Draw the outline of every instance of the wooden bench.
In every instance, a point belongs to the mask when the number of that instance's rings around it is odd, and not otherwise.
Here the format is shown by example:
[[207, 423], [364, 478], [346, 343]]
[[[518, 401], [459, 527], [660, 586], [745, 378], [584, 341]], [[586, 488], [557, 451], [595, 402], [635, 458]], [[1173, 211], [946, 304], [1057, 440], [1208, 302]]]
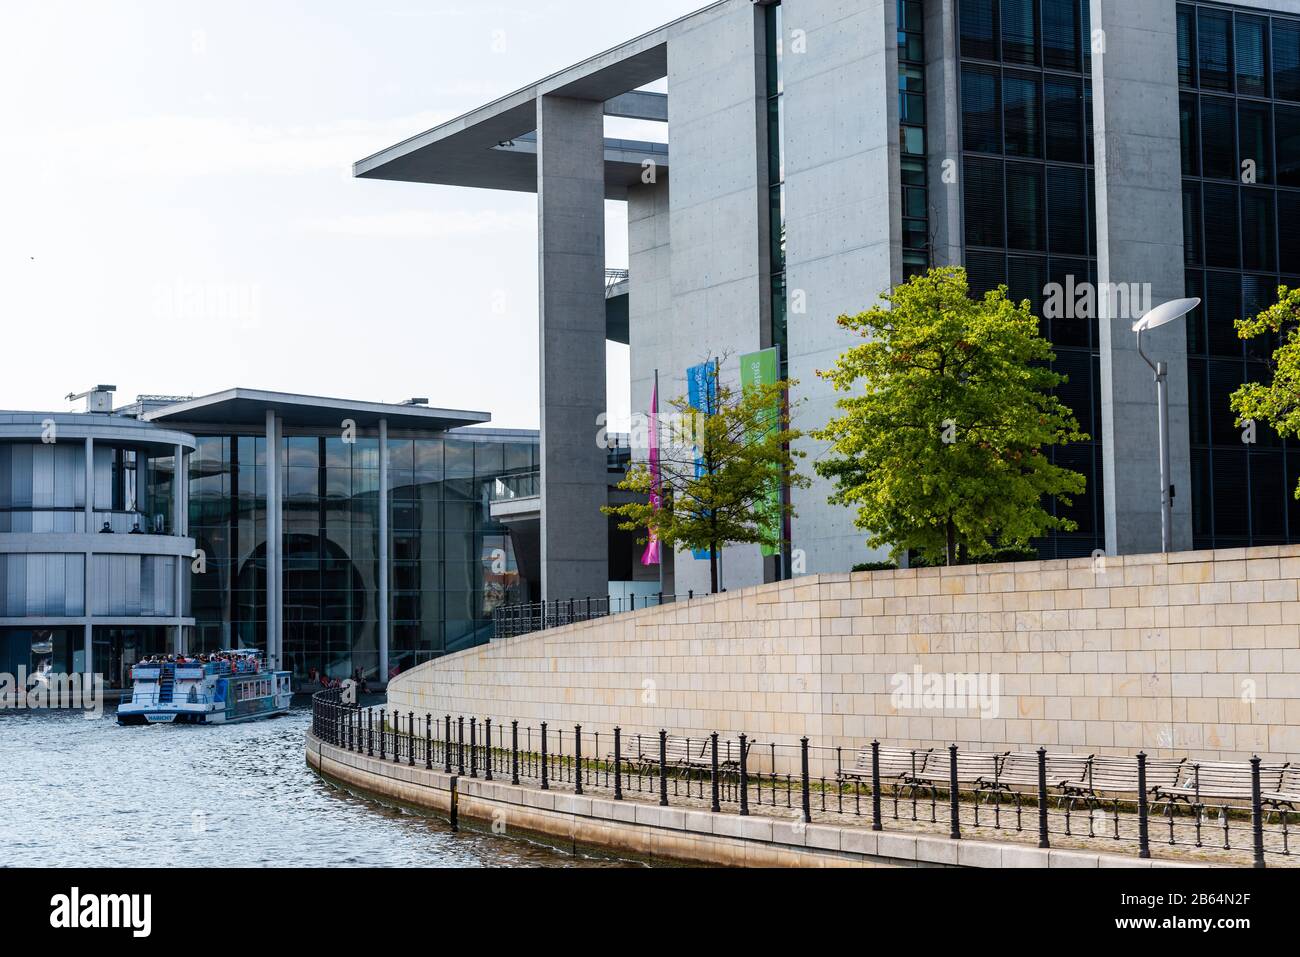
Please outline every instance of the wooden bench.
[[[1059, 786], [1062, 792], [1073, 801], [1081, 799], [1092, 807], [1100, 802], [1102, 795], [1139, 795], [1137, 758], [1116, 756], [1099, 755], [1092, 758], [1082, 780], [1062, 782]], [[1186, 759], [1172, 759], [1147, 759], [1146, 764], [1146, 787], [1150, 794], [1161, 788], [1175, 786]]]
[[[982, 779], [995, 777], [1002, 761], [1010, 752], [988, 752], [964, 751], [959, 749], [957, 755], [957, 785], [975, 785]], [[933, 798], [940, 787], [948, 787], [951, 782], [951, 760], [948, 754], [940, 752], [932, 756], [922, 772], [905, 775], [901, 782], [902, 786], [914, 790], [929, 790]]]
[[[881, 746], [879, 750], [879, 772], [881, 783], [897, 784], [906, 776], [923, 773], [934, 749], [910, 749]], [[872, 782], [872, 749], [868, 747], [858, 750], [853, 767], [839, 769], [838, 776], [842, 781], [849, 780]]]
[[1300, 802], [1300, 765], [1289, 765], [1285, 768], [1278, 791], [1269, 791], [1264, 789], [1261, 772], [1262, 803], [1278, 808], [1284, 805], [1294, 810], [1296, 804]]
[[[1036, 792], [1039, 784], [1039, 758], [1037, 752], [1014, 752], [1005, 757], [992, 777], [981, 777], [976, 783], [976, 792], [1005, 792], [1015, 794], [1025, 791]], [[1048, 753], [1046, 757], [1046, 782], [1048, 787], [1061, 789], [1068, 784], [1077, 784], [1083, 781], [1087, 774], [1092, 755], [1080, 755], [1064, 753]]]
[[[688, 737], [668, 735], [665, 742], [664, 755], [667, 768], [712, 771], [712, 742], [710, 736]], [[632, 765], [638, 773], [656, 773], [660, 762], [660, 742], [658, 734], [632, 734], [623, 734], [620, 741], [620, 757], [624, 762]], [[733, 771], [739, 768], [739, 739], [720, 739], [718, 745], [720, 771]], [[748, 741], [746, 747], [747, 752], [752, 751], [753, 741]], [[609, 760], [614, 761], [612, 749], [607, 756]]]
[[[1249, 763], [1212, 762], [1188, 763], [1182, 770], [1176, 785], [1158, 787], [1155, 792], [1156, 801], [1172, 803], [1182, 801], [1191, 804], [1202, 804], [1208, 799], [1231, 801], [1238, 800], [1248, 803], [1252, 800], [1252, 772]], [[1272, 794], [1280, 792], [1286, 765], [1261, 766], [1261, 791]]]

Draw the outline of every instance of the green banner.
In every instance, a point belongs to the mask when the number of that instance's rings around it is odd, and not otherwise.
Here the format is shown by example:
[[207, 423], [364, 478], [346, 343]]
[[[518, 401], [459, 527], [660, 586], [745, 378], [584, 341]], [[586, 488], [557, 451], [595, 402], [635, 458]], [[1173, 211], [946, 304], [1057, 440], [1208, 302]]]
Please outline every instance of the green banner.
[[[779, 352], [775, 347], [740, 356], [741, 385], [744, 392], [755, 387], [775, 384], [778, 380]], [[778, 544], [782, 537], [782, 493], [780, 473], [774, 467], [774, 477], [767, 497], [770, 516], [767, 522], [770, 544], [762, 545], [762, 553], [765, 557], [780, 554]], [[780, 402], [774, 405], [765, 434], [778, 430], [781, 414]]]

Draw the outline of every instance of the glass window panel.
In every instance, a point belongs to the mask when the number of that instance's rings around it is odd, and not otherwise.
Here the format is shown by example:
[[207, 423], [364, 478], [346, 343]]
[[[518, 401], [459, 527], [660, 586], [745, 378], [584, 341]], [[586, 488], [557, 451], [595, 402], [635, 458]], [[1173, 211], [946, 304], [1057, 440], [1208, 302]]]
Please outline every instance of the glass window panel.
[[987, 292], [995, 289], [1006, 282], [1006, 268], [1005, 257], [1000, 253], [968, 252], [965, 256], [969, 290], [971, 297], [981, 297]]
[[1240, 96], [1268, 96], [1268, 73], [1265, 35], [1266, 31], [1266, 22], [1263, 18], [1238, 14], [1235, 20], [1235, 54], [1237, 81], [1237, 92]]
[[1007, 213], [1007, 244], [1009, 248], [1040, 251], [1045, 249], [1044, 215], [1045, 211], [1043, 167], [1008, 164], [1006, 175]]
[[1083, 168], [1074, 167], [1048, 167], [1048, 204], [1050, 229], [1049, 246], [1052, 252], [1073, 255], [1084, 255], [1087, 250], [1086, 219], [1087, 189]]
[[960, 5], [961, 56], [979, 59], [997, 60], [997, 39], [996, 10], [997, 0], [964, 0]]
[[1177, 9], [1177, 32], [1179, 83], [1186, 86], [1195, 86], [1195, 8], [1180, 4]]
[[978, 246], [1001, 247], [1005, 245], [1002, 163], [992, 160], [966, 159], [965, 164], [965, 211], [967, 244]]
[[1055, 69], [1078, 70], [1080, 66], [1078, 0], [1042, 0], [1042, 34], [1044, 67]]
[[1201, 97], [1201, 133], [1204, 176], [1208, 177], [1237, 180], [1239, 175], [1235, 149], [1235, 101], [1219, 97]]
[[1273, 92], [1274, 98], [1300, 102], [1300, 22], [1290, 20], [1274, 19], [1272, 23], [1272, 51], [1274, 88]]
[[1277, 184], [1289, 187], [1300, 187], [1300, 108], [1279, 105], [1274, 107], [1274, 117], [1277, 163]]
[[1235, 324], [1241, 316], [1242, 305], [1241, 292], [1241, 281], [1239, 275], [1231, 273], [1208, 272], [1206, 276], [1206, 293], [1207, 345], [1210, 355], [1239, 357], [1242, 353], [1242, 344], [1236, 333]]
[[1253, 175], [1253, 182], [1261, 184], [1271, 183], [1273, 178], [1272, 161], [1272, 137], [1273, 125], [1269, 105], [1241, 102], [1238, 108], [1240, 137], [1239, 141], [1240, 163], [1238, 169], [1244, 183]]
[[998, 76], [995, 72], [964, 65], [962, 73], [962, 96], [963, 148], [968, 151], [987, 153], [1000, 153], [1002, 134]]
[[1200, 8], [1198, 25], [1199, 79], [1202, 88], [1228, 91], [1232, 89], [1233, 71], [1231, 33], [1231, 13]]
[[1278, 210], [1279, 257], [1281, 270], [1287, 273], [1300, 272], [1300, 194], [1283, 191], [1278, 191], [1277, 196]]
[[1197, 122], [1197, 98], [1193, 95], [1185, 94], [1180, 97], [1180, 141], [1182, 161], [1182, 171], [1185, 176], [1199, 176], [1200, 145]]
[[1251, 498], [1251, 532], [1254, 545], [1266, 541], [1281, 542], [1285, 540], [1287, 494], [1283, 456], [1280, 452], [1255, 451], [1250, 456]]
[[1211, 267], [1240, 268], [1237, 187], [1207, 184], [1204, 188], [1204, 204], [1205, 253], [1206, 264]]
[[1274, 225], [1274, 190], [1247, 188], [1242, 188], [1242, 264], [1244, 269], [1266, 271], [1277, 270]]
[[1080, 81], [1066, 78], [1047, 78], [1044, 86], [1046, 129], [1046, 152], [1048, 160], [1074, 163], [1083, 162], [1085, 158], [1083, 143], [1083, 100]]
[[1005, 150], [1008, 155], [1035, 158], [1042, 158], [1042, 129], [1040, 119], [1040, 84], [1037, 78], [1008, 73], [1003, 78], [1004, 127], [1005, 131]]
[[1183, 183], [1183, 219], [1184, 253], [1185, 263], [1189, 265], [1202, 265], [1202, 230], [1201, 189], [1199, 183]]
[[1052, 318], [1048, 337], [1053, 344], [1058, 347], [1088, 348], [1090, 344], [1090, 318], [1079, 313], [1087, 308], [1082, 301], [1083, 291], [1090, 281], [1088, 264], [1084, 261], [1052, 258], [1049, 268], [1049, 281], [1061, 290], [1062, 311]]
[[1003, 60], [1007, 62], [1033, 64], [1038, 63], [1037, 48], [1037, 3], [1033, 0], [1002, 0], [1000, 10]]
[[[1202, 306], [1193, 310], [1186, 319], [1188, 351], [1191, 354], [1204, 354], [1206, 350], [1205, 310]], [[1204, 281], [1200, 272], [1187, 270], [1185, 281], [1185, 296], [1205, 300]]]
[[1214, 527], [1216, 547], [1242, 547], [1247, 545], [1249, 488], [1247, 482], [1247, 458], [1245, 450], [1220, 448], [1214, 450], [1212, 457]]

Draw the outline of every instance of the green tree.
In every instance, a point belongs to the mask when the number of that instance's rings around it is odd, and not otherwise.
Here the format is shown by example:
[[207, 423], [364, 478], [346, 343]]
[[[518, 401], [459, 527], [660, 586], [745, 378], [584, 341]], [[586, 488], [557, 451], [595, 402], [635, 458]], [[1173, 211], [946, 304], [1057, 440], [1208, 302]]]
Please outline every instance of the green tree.
[[[1260, 421], [1268, 424], [1283, 437], [1300, 436], [1300, 289], [1278, 288], [1278, 302], [1254, 317], [1237, 320], [1236, 327], [1240, 338], [1249, 339], [1266, 334], [1279, 342], [1269, 362], [1271, 376], [1268, 382], [1253, 382], [1242, 385], [1230, 398], [1231, 409], [1236, 413], [1238, 426], [1251, 426]], [[1294, 495], [1300, 500], [1300, 486]]]
[[[711, 591], [718, 591], [718, 561], [721, 546], [752, 543], [778, 548], [783, 545], [784, 517], [794, 514], [786, 496], [772, 493], [784, 484], [805, 488], [810, 481], [796, 471], [797, 460], [806, 454], [789, 447], [804, 434], [790, 426], [786, 396], [794, 381], [776, 381], [740, 391], [719, 380], [715, 368], [701, 408], [695, 408], [685, 396], [671, 401], [673, 412], [660, 427], [658, 491], [663, 504], [658, 510], [648, 501], [601, 508], [604, 513], [622, 518], [621, 530], [648, 532], [639, 542], [645, 544], [651, 530], [665, 547], [710, 551]], [[618, 488], [649, 497], [656, 489], [655, 477], [647, 462], [633, 462]]]
[[890, 546], [895, 557], [915, 550], [926, 562], [956, 564], [960, 555], [974, 559], [1005, 548], [1023, 547], [1050, 529], [1074, 530], [1075, 522], [1051, 514], [1045, 507], [1053, 497], [1066, 504], [1086, 489], [1084, 476], [1051, 463], [1046, 449], [1088, 438], [1052, 390], [1066, 380], [1048, 367], [1055, 356], [1028, 304], [1009, 302], [1005, 285], [972, 301], [964, 268], [940, 266], [894, 289], [867, 313], [839, 318], [840, 325], [867, 340], [843, 354], [832, 369], [818, 373], [847, 395], [837, 403], [841, 413], [814, 436], [831, 444], [827, 456], [815, 464], [817, 472], [835, 483], [831, 502], [856, 507], [855, 524], [868, 532], [871, 547]]

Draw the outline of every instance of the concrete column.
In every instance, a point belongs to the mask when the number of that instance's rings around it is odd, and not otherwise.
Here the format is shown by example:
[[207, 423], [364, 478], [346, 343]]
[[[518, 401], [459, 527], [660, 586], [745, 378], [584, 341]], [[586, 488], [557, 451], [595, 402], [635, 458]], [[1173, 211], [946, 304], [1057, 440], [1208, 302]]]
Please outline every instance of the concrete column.
[[[902, 276], [902, 251], [897, 78], [897, 22], [895, 0], [865, 0], [852, 4], [834, 4], [811, 0], [786, 0], [784, 18], [786, 30], [805, 30], [807, 53], [787, 52], [784, 58], [786, 178], [789, 373], [799, 384], [794, 398], [805, 403], [795, 411], [795, 424], [806, 431], [821, 427], [837, 413], [838, 394], [816, 372], [831, 368], [841, 354], [862, 340], [838, 326], [837, 316], [865, 311]], [[811, 464], [825, 454], [826, 445], [807, 436], [798, 444], [808, 455], [802, 468], [814, 480], [810, 489], [793, 489], [792, 539], [796, 564], [806, 574], [843, 572], [873, 557], [866, 546], [866, 534], [853, 526], [851, 510], [827, 503], [833, 484], [813, 474]]]
[[960, 183], [945, 183], [946, 164], [950, 161], [960, 167], [961, 114], [958, 87], [959, 61], [956, 0], [928, 0], [925, 7], [927, 154], [930, 229], [932, 238], [932, 261], [936, 266], [963, 263], [964, 247], [964, 225]]
[[387, 447], [388, 435], [387, 420], [382, 418], [379, 422], [379, 555], [378, 560], [379, 572], [378, 628], [379, 681], [386, 682], [389, 668], [389, 611], [390, 605], [389, 590], [389, 526], [388, 459]]
[[[1153, 374], [1137, 352], [1132, 326], [1139, 310], [1107, 292], [1122, 286], [1150, 284], [1151, 305], [1185, 296], [1175, 3], [1134, 3], [1130, 0], [1091, 0], [1096, 171], [1101, 373], [1101, 434], [1104, 450], [1104, 496], [1107, 551], [1113, 555], [1161, 550], [1157, 407]], [[1192, 547], [1186, 327], [1182, 322], [1165, 326], [1145, 338], [1149, 354], [1170, 364], [1171, 481], [1175, 487], [1173, 549]]]
[[[88, 677], [94, 674], [93, 655], [93, 626], [90, 621], [92, 609], [93, 563], [93, 552], [87, 551], [84, 555], [83, 583], [84, 609], [87, 620], [85, 624], [83, 637], [85, 661], [85, 673]], [[94, 526], [94, 439], [88, 435], [84, 440], [85, 460], [84, 466], [85, 482], [84, 519], [86, 534], [93, 534], [98, 531]]]
[[540, 371], [541, 395], [541, 581], [545, 600], [605, 595], [608, 587], [608, 520], [599, 510], [607, 503], [608, 485], [605, 451], [596, 445], [597, 419], [605, 410], [604, 162], [603, 103], [545, 95], [538, 99], [538, 156]]
[[[689, 19], [668, 43], [668, 71], [670, 134], [668, 282], [671, 300], [665, 310], [671, 321], [660, 367], [661, 403], [686, 391], [686, 369], [715, 357], [729, 356], [722, 369], [723, 380], [738, 385], [738, 356], [770, 345], [770, 286], [765, 25], [763, 7], [735, 3], [715, 6]], [[764, 582], [765, 563], [756, 544], [724, 548], [721, 561], [722, 586], [732, 591]], [[709, 562], [680, 551], [673, 559], [676, 592], [708, 593], [710, 577]], [[787, 18], [787, 31], [799, 27]], [[791, 329], [803, 317], [791, 317]]]
[[266, 650], [268, 667], [275, 668], [279, 667], [279, 643], [281, 624], [280, 582], [281, 516], [279, 437], [279, 423], [274, 411], [267, 411], [265, 428], [266, 440], [267, 512], [267, 542], [266, 553], [267, 575], [267, 625]]

